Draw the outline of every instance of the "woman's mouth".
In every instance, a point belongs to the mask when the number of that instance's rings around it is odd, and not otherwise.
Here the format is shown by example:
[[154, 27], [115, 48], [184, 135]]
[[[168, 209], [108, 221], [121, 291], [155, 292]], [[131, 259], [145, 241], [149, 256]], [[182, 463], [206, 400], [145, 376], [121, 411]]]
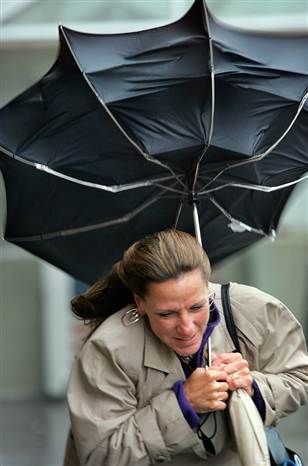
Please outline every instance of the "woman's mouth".
[[176, 340], [182, 344], [180, 345], [187, 346], [188, 346], [195, 343], [198, 338], [198, 334], [196, 334], [191, 337], [176, 337]]

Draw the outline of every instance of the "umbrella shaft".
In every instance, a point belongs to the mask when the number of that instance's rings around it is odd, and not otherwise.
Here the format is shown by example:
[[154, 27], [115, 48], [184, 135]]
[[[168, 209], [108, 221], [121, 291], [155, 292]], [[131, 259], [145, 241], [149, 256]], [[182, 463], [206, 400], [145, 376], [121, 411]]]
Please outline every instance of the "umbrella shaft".
[[[193, 217], [194, 223], [195, 235], [200, 245], [202, 246], [201, 232], [200, 229], [199, 217], [196, 203], [194, 201], [193, 206]], [[208, 354], [208, 366], [210, 367], [212, 363], [212, 350], [211, 339], [209, 336], [207, 344]]]
[[198, 211], [197, 208], [196, 203], [193, 203], [193, 217], [194, 223], [195, 235], [200, 245], [202, 246], [202, 242], [200, 228]]

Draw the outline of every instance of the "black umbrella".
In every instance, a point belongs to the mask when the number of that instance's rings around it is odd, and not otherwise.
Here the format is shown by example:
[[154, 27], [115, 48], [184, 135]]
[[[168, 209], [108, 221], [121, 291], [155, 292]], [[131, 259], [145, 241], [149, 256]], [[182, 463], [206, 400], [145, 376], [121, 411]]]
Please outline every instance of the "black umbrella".
[[192, 204], [196, 228], [198, 223], [196, 206], [198, 206], [203, 243], [213, 263], [265, 236], [274, 234], [282, 210], [294, 186], [306, 174], [308, 163], [308, 35], [275, 35], [244, 32], [221, 24], [209, 14], [203, 1], [197, 0], [186, 15], [178, 21], [166, 26], [140, 32], [123, 34], [87, 34], [60, 27], [60, 52], [55, 64], [40, 81], [0, 110], [0, 164], [7, 192], [7, 222], [5, 238], [57, 266], [83, 281], [91, 282], [118, 260], [126, 247], [147, 233], [173, 226], [193, 233]]

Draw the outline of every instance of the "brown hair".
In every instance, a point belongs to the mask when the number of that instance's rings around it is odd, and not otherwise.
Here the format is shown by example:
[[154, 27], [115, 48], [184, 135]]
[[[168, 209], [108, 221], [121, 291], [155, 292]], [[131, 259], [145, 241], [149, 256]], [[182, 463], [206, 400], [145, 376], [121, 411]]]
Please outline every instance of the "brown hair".
[[130, 303], [134, 303], [133, 292], [142, 297], [146, 296], [148, 282], [161, 282], [171, 279], [178, 278], [181, 274], [198, 269], [202, 272], [205, 282], [208, 282], [210, 275], [210, 264], [207, 255], [195, 238], [186, 232], [170, 229], [151, 234], [136, 242], [125, 251], [122, 260], [115, 264], [109, 274], [96, 282], [83, 294], [73, 299], [71, 303], [73, 312], [78, 318], [96, 326], [110, 315]]

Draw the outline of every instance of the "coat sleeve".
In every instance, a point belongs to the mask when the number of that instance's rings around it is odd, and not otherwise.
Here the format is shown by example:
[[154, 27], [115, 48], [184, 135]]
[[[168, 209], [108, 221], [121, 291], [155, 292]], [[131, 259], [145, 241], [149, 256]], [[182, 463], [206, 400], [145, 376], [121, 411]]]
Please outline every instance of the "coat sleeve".
[[172, 456], [177, 454], [199, 442], [197, 435], [193, 432], [184, 418], [172, 389], [167, 389], [150, 399], [147, 405], [139, 408], [136, 394], [137, 374], [134, 374], [132, 369], [123, 368], [117, 357], [117, 351], [110, 352], [104, 345], [89, 341], [76, 360], [72, 372], [68, 392], [68, 401], [73, 435], [81, 465], [94, 466], [106, 466], [143, 465], [170, 460]]
[[265, 426], [275, 425], [279, 420], [297, 409], [308, 401], [308, 357], [304, 334], [301, 326], [294, 316], [286, 306], [274, 298], [253, 288], [243, 286], [242, 290], [238, 290], [233, 299], [232, 306], [235, 310], [236, 323], [243, 353], [248, 360], [252, 374], [258, 385], [265, 402], [266, 409]]

